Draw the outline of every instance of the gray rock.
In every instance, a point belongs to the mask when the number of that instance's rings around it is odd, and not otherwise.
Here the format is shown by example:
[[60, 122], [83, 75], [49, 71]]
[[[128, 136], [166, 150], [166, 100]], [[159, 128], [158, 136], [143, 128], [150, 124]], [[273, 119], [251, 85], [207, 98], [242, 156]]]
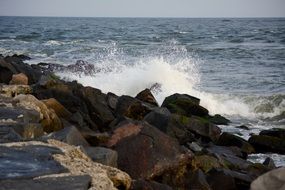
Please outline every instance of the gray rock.
[[61, 153], [59, 149], [52, 147], [38, 145], [18, 146], [12, 146], [5, 144], [0, 144], [0, 180], [9, 179], [23, 179], [32, 178], [37, 176], [50, 174], [59, 173], [66, 171], [64, 167], [63, 167], [57, 162], [52, 159], [52, 154]]
[[8, 126], [0, 126], [0, 143], [4, 143], [13, 142], [21, 141], [22, 139], [22, 138], [19, 134], [14, 131], [14, 129]]
[[251, 186], [251, 190], [284, 190], [285, 188], [285, 167], [281, 167], [283, 168], [279, 168], [266, 173], [260, 176], [255, 180], [252, 182]]
[[52, 177], [48, 177], [35, 179], [17, 180], [1, 180], [0, 183], [0, 190], [20, 190], [18, 189], [25, 190], [51, 190], [49, 189], [58, 190], [86, 190], [89, 188], [91, 181], [91, 177], [87, 175], [83, 175], [79, 176], [74, 176]]
[[106, 165], [114, 167], [117, 167], [117, 162], [118, 156], [117, 152], [111, 149], [106, 148], [102, 147], [85, 147], [84, 150], [89, 157], [95, 162], [97, 162]]
[[202, 151], [203, 148], [195, 142], [190, 142], [192, 143], [188, 143], [189, 148], [193, 151], [195, 152], [199, 152]]
[[43, 140], [54, 139], [55, 139], [66, 143], [72, 145], [74, 145], [79, 146], [77, 145], [85, 146], [89, 146], [89, 144], [84, 138], [81, 134], [76, 127], [72, 126], [68, 127], [66, 127], [63, 129], [59, 131], [51, 133], [46, 135], [39, 139]]

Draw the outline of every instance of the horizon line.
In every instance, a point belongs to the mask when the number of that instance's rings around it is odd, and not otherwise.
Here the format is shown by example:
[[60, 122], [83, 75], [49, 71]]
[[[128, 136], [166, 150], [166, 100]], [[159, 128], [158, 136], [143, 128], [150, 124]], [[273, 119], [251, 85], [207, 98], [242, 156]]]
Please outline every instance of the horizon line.
[[184, 17], [182, 16], [160, 16], [48, 16], [38, 15], [34, 16], [24, 15], [0, 15], [0, 17], [30, 17], [49, 18], [163, 18], [167, 19], [176, 18], [186, 18], [184, 19], [191, 18], [203, 18], [208, 19], [212, 18], [221, 19], [238, 19], [257, 18], [285, 18], [285, 16], [243, 16], [235, 17], [237, 16], [232, 17], [228, 16], [207, 17], [191, 16], [187, 17], [189, 16]]

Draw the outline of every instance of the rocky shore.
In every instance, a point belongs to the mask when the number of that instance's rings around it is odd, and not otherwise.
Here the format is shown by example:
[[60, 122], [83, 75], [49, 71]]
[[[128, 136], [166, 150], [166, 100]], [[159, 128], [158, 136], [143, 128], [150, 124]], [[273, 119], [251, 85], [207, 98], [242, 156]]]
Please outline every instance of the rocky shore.
[[207, 109], [201, 106], [198, 98], [185, 94], [174, 94], [166, 98], [160, 107], [149, 89], [145, 89], [133, 97], [125, 95], [118, 96], [110, 92], [106, 94], [99, 89], [84, 86], [75, 81], [67, 82], [54, 75], [53, 71], [57, 69], [68, 69], [75, 72], [83, 70], [87, 72], [96, 72], [92, 66], [81, 61], [65, 67], [53, 64], [41, 63], [34, 65], [29, 65], [24, 63], [29, 57], [22, 55], [5, 56], [0, 55], [0, 184], [0, 189], [43, 189], [131, 189], [136, 190], [143, 189], [147, 190], [184, 189], [218, 190], [249, 189], [281, 189], [285, 187], [285, 168], [276, 168], [273, 161], [269, 158], [262, 164], [247, 161], [248, 154], [269, 152], [285, 154], [285, 130], [275, 129], [263, 131], [258, 135], [254, 135], [247, 141], [235, 135], [221, 131], [218, 125], [227, 125], [229, 120], [220, 115], [210, 115]]

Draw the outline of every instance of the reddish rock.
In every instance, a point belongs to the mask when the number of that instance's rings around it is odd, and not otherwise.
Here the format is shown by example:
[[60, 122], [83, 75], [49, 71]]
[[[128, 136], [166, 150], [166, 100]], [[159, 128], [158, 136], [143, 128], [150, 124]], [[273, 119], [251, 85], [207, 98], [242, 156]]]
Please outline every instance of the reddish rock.
[[146, 123], [141, 122], [139, 123], [134, 123], [124, 122], [119, 124], [113, 135], [107, 144], [118, 152], [118, 167], [123, 170], [130, 174], [133, 179], [137, 179], [142, 178], [150, 179], [165, 174], [163, 173], [171, 168], [175, 168], [179, 166], [179, 164], [183, 157], [180, 147], [177, 141], [163, 133], [159, 130], [152, 126]]
[[13, 74], [12, 77], [11, 81], [8, 83], [11, 85], [28, 85], [28, 78], [25, 74], [21, 73], [17, 74]]
[[146, 89], [142, 91], [138, 94], [137, 94], [136, 98], [144, 102], [150, 103], [151, 104], [155, 106], [158, 106], [158, 104], [155, 98], [151, 92], [150, 89]]

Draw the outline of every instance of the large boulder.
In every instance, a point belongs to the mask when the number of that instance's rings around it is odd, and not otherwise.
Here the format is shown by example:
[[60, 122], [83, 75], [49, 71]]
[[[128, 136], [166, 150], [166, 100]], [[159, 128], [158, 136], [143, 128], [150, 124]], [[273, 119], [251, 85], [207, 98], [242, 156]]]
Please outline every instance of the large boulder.
[[27, 58], [24, 58], [24, 56], [19, 56], [15, 55], [13, 56], [8, 56], [4, 58], [0, 58], [0, 83], [10, 84], [8, 83], [11, 81], [13, 74], [23, 73], [24, 74], [28, 77], [28, 80], [29, 84], [33, 84], [37, 82], [42, 74], [41, 72], [33, 68], [29, 65], [22, 62]]
[[264, 135], [254, 135], [249, 138], [248, 142], [255, 148], [256, 152], [269, 152], [285, 154], [285, 139], [272, 136]]
[[59, 130], [63, 128], [61, 121], [52, 109], [48, 109], [48, 107], [42, 102], [36, 98], [32, 95], [19, 95], [13, 99], [17, 102], [18, 107], [19, 106], [21, 106], [26, 108], [27, 109], [35, 110], [40, 113], [41, 123], [45, 132], [51, 132]]
[[12, 77], [11, 82], [10, 80], [9, 84], [14, 85], [28, 85], [28, 78], [25, 74], [21, 73], [17, 74], [13, 74]]
[[49, 98], [51, 99], [42, 100], [42, 101], [49, 109], [53, 109], [55, 113], [56, 113], [58, 117], [63, 118], [69, 120], [72, 115], [64, 106], [55, 99], [53, 98]]
[[[0, 179], [1, 188], [6, 187], [13, 189], [19, 187], [17, 183], [19, 179], [19, 184], [26, 184], [28, 187], [38, 189], [39, 185], [35, 183], [42, 183], [40, 188], [53, 188], [58, 183], [58, 189], [63, 189], [63, 184], [66, 184], [66, 188], [78, 187], [80, 189], [87, 187], [90, 189], [107, 189], [114, 190], [118, 188], [123, 189], [129, 189], [131, 184], [131, 179], [129, 175], [117, 169], [94, 162], [86, 155], [81, 151], [80, 147], [73, 146], [54, 140], [48, 140], [48, 143], [45, 143], [37, 141], [21, 142], [0, 144], [0, 162], [5, 164], [0, 164]], [[89, 176], [91, 177], [75, 177], [73, 176]], [[48, 182], [51, 186], [46, 186]], [[67, 184], [69, 180], [71, 184]], [[64, 176], [68, 178], [61, 178]]]
[[155, 98], [149, 89], [146, 89], [142, 91], [136, 95], [136, 98], [144, 102], [150, 103], [151, 104], [155, 106], [158, 106], [158, 104]]
[[190, 117], [182, 116], [178, 116], [180, 117], [179, 121], [180, 119], [181, 124], [185, 126], [186, 128], [186, 129], [207, 140], [207, 139], [211, 141], [216, 141], [218, 140], [221, 133], [221, 129], [215, 125], [209, 122], [203, 118], [195, 116]]
[[126, 121], [119, 124], [113, 135], [109, 141], [107, 145], [112, 148], [118, 152], [118, 167], [123, 170], [130, 174], [132, 178], [136, 179], [143, 178], [150, 179], [155, 176], [160, 175], [163, 171], [168, 169], [178, 163], [182, 155], [178, 142], [174, 139], [169, 137], [154, 127], [146, 123], [133, 123]]
[[162, 107], [164, 107], [168, 108], [171, 113], [174, 113], [187, 116], [189, 117], [193, 115], [200, 116], [205, 117], [203, 116], [208, 116], [208, 112], [209, 113], [207, 109], [199, 105], [200, 101], [201, 100], [197, 98], [186, 94], [181, 94], [175, 93], [177, 94], [174, 94], [165, 98], [164, 102], [162, 103]]
[[84, 147], [84, 150], [87, 155], [95, 162], [97, 162], [106, 165], [114, 167], [117, 167], [117, 162], [118, 156], [117, 152], [111, 149], [106, 148], [102, 147]]
[[60, 190], [64, 190], [68, 189], [73, 190], [88, 190], [91, 182], [91, 177], [87, 175], [77, 175], [73, 176], [68, 176], [48, 177], [32, 179], [10, 180], [1, 180], [0, 183], [0, 190], [20, 190], [18, 189], [25, 190], [37, 190], [35, 189], [48, 190], [53, 189]]
[[175, 114], [171, 114], [168, 110], [167, 108], [163, 107], [159, 108], [156, 108], [144, 117], [145, 122], [146, 121], [168, 135], [178, 140], [180, 144], [186, 144], [187, 142], [195, 140], [193, 134], [181, 123], [180, 118], [181, 116]]
[[122, 96], [118, 98], [118, 100], [115, 112], [117, 116], [124, 116], [137, 120], [142, 120], [146, 114], [147, 114], [152, 110], [154, 109], [154, 106], [150, 104], [143, 102], [135, 98], [128, 96]]
[[90, 87], [82, 87], [79, 92], [81, 97], [85, 102], [89, 111], [90, 116], [93, 121], [102, 129], [104, 130], [104, 128], [108, 126], [115, 118], [106, 101], [106, 96], [105, 94], [101, 92], [101, 90]]
[[285, 187], [285, 177], [284, 179], [285, 173], [285, 167], [281, 167], [281, 168], [276, 169], [264, 174], [260, 176], [250, 184], [252, 185], [250, 186], [251, 190], [274, 190], [283, 190]]
[[225, 132], [223, 133], [222, 133], [217, 142], [218, 145], [225, 146], [235, 146], [241, 148], [242, 152], [245, 154], [245, 158], [247, 154], [249, 154], [254, 153], [255, 151], [251, 144], [250, 144], [245, 140], [238, 136]]
[[63, 128], [59, 131], [53, 132], [48, 134], [41, 137], [40, 140], [45, 141], [46, 141], [49, 139], [54, 139], [59, 141], [64, 142], [71, 145], [80, 146], [89, 146], [89, 144], [84, 138], [81, 134], [76, 127], [72, 126], [71, 126]]
[[283, 138], [284, 140], [285, 136], [285, 129], [279, 128], [273, 128], [275, 129], [264, 130], [260, 132], [260, 135], [265, 135], [274, 137], [279, 138]]
[[173, 189], [169, 186], [165, 184], [163, 184], [153, 181], [148, 181], [141, 179], [137, 180], [133, 180], [132, 183], [131, 190], [171, 190]]

